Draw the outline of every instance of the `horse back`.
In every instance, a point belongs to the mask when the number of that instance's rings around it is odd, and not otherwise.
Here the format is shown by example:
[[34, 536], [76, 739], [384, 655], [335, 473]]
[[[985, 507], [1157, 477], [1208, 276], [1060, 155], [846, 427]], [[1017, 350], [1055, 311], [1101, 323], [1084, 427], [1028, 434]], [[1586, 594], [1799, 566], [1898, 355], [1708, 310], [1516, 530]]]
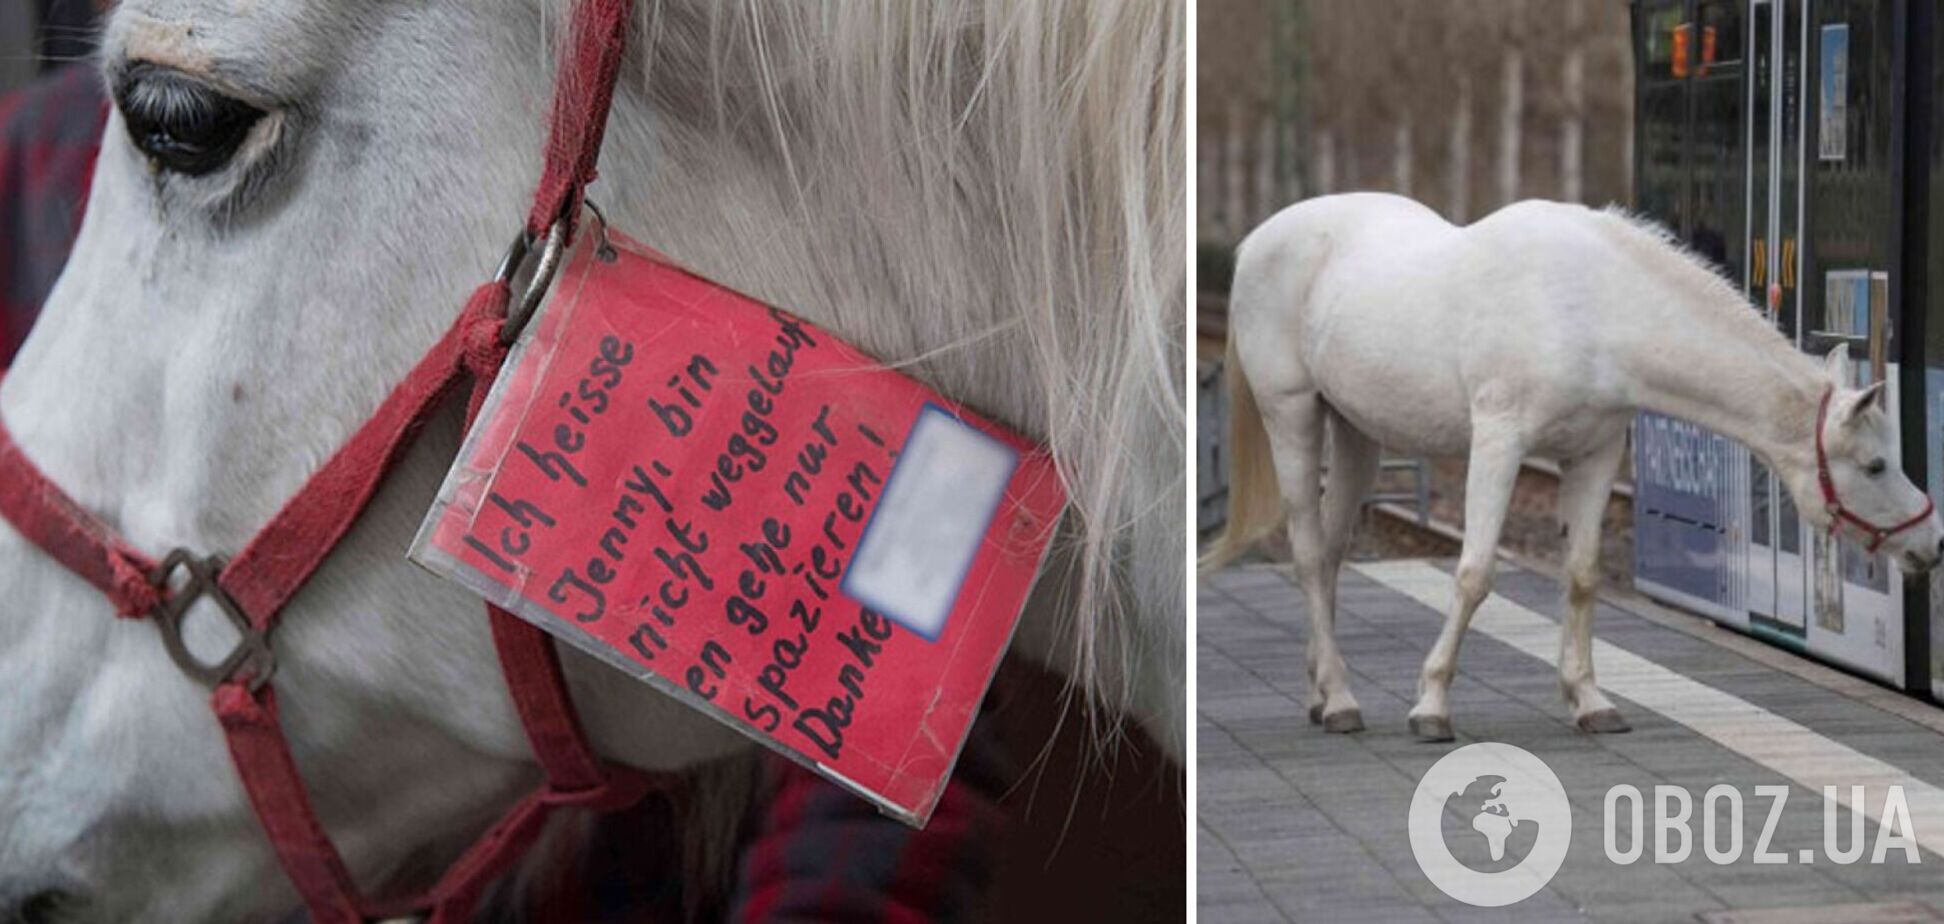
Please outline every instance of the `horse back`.
[[[1286, 209], [1252, 233], [1238, 253], [1232, 321], [1237, 327], [1239, 356], [1255, 388], [1276, 391], [1317, 389], [1350, 422], [1392, 450], [1439, 455], [1462, 453], [1469, 444], [1473, 411], [1503, 400], [1526, 404], [1534, 395], [1561, 395], [1585, 381], [1587, 340], [1572, 333], [1587, 320], [1573, 253], [1589, 246], [1585, 208], [1522, 202], [1461, 229], [1413, 200], [1378, 194], [1357, 194], [1309, 200]], [[1550, 416], [1535, 405], [1531, 416]]]

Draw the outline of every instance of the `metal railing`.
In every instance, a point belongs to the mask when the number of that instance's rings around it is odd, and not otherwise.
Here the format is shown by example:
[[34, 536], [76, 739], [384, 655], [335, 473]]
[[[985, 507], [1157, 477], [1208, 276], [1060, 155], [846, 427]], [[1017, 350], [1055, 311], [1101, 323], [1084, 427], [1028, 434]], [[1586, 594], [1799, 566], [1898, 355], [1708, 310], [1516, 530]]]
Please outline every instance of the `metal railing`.
[[1196, 456], [1197, 462], [1197, 532], [1204, 537], [1218, 531], [1226, 522], [1228, 498], [1228, 470], [1226, 444], [1228, 409], [1222, 361], [1215, 360], [1201, 363], [1197, 370]]
[[1380, 480], [1384, 474], [1396, 472], [1409, 472], [1412, 484], [1410, 490], [1376, 491], [1365, 499], [1365, 504], [1389, 503], [1409, 505], [1414, 511], [1416, 523], [1421, 527], [1428, 526], [1430, 521], [1430, 471], [1426, 460], [1420, 457], [1385, 457], [1380, 465]]

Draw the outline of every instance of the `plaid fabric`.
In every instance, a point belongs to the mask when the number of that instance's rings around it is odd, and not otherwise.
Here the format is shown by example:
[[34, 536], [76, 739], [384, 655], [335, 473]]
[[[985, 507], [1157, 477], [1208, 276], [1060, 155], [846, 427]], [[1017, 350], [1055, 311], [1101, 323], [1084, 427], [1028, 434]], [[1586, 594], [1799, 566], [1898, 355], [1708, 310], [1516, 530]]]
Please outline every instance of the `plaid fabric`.
[[956, 772], [927, 826], [919, 831], [880, 815], [860, 798], [795, 765], [776, 761], [785, 778], [774, 799], [762, 807], [758, 829], [744, 843], [736, 888], [727, 919], [736, 922], [853, 922], [857, 924], [979, 921], [989, 916], [988, 899], [999, 862], [994, 849], [1008, 820], [994, 800], [1004, 791], [992, 737], [975, 732]]
[[0, 99], [0, 365], [8, 361], [20, 345], [61, 270], [79, 227], [107, 110], [99, 76], [91, 66], [68, 66]]
[[[698, 919], [744, 922], [884, 922], [890, 924], [981, 919], [998, 861], [992, 850], [1007, 819], [995, 801], [1012, 775], [985, 721], [976, 724], [959, 768], [926, 829], [919, 831], [880, 815], [868, 803], [782, 758], [766, 755], [768, 797], [758, 801], [747, 820], [733, 890], [726, 898], [683, 895], [681, 833], [671, 805], [659, 798], [598, 821], [593, 843], [569, 881], [535, 894], [531, 905], [506, 916], [532, 924], [640, 924]], [[0, 365], [13, 355], [58, 276], [80, 225], [107, 107], [97, 73], [85, 66], [66, 68], [0, 100]]]
[[991, 887], [1000, 862], [995, 850], [1009, 821], [995, 800], [1015, 774], [1003, 759], [996, 737], [976, 724], [957, 770], [926, 828], [918, 831], [882, 815], [862, 799], [779, 757], [765, 754], [768, 797], [757, 802], [746, 821], [732, 890], [729, 896], [684, 896], [680, 885], [682, 864], [679, 824], [666, 800], [650, 799], [637, 808], [600, 819], [591, 848], [564, 883], [541, 889], [509, 924], [637, 924], [701, 921], [879, 924], [980, 921], [989, 917]]

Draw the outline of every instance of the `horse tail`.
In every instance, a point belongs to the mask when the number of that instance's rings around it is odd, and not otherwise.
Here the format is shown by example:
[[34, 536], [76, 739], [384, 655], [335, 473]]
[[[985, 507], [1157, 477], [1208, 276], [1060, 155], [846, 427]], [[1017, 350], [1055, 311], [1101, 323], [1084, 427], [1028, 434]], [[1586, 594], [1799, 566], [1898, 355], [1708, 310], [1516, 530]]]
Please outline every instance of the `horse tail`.
[[1221, 532], [1197, 561], [1198, 573], [1208, 573], [1234, 560], [1285, 522], [1283, 504], [1264, 423], [1252, 391], [1237, 358], [1235, 324], [1229, 324], [1225, 357], [1225, 384], [1228, 400], [1228, 445], [1229, 475], [1226, 522]]

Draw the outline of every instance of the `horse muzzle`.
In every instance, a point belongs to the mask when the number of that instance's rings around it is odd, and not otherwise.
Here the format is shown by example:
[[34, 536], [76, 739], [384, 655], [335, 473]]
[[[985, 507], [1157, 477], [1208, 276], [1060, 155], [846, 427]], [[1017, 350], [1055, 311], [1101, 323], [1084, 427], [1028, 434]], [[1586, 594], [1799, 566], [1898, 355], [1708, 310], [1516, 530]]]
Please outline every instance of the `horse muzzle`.
[[1934, 548], [1906, 550], [1896, 557], [1900, 567], [1906, 574], [1915, 575], [1931, 571], [1944, 561], [1944, 538], [1940, 538]]

